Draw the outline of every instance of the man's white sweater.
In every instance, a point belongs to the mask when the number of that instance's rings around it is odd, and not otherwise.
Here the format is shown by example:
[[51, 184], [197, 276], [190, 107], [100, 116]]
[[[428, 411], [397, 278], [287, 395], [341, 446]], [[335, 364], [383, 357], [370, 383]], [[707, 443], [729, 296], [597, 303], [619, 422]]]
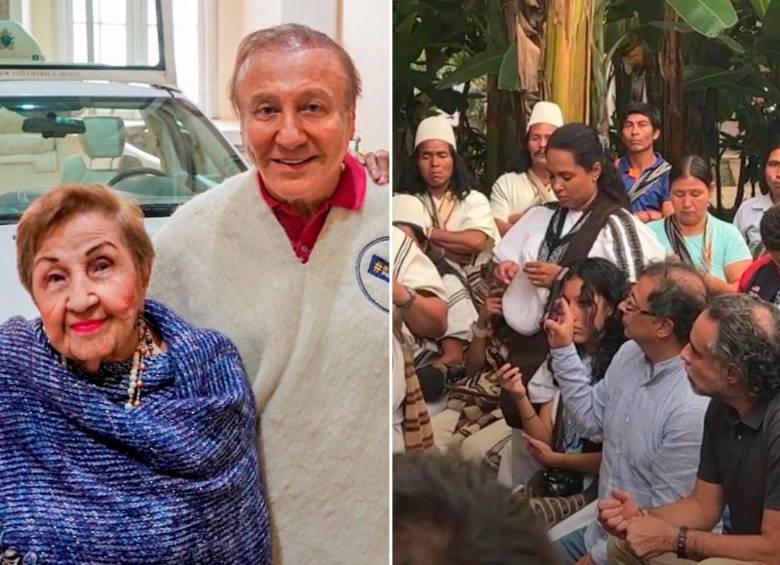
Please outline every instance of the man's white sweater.
[[261, 414], [259, 444], [276, 538], [275, 563], [289, 565], [316, 563], [386, 563], [388, 559], [388, 318], [389, 287], [388, 264], [388, 191], [369, 182], [363, 208], [354, 211], [333, 206], [307, 264], [300, 263], [281, 225], [259, 193], [254, 168], [197, 197], [177, 211], [155, 239], [157, 255], [150, 292], [195, 324], [227, 333], [240, 350]]

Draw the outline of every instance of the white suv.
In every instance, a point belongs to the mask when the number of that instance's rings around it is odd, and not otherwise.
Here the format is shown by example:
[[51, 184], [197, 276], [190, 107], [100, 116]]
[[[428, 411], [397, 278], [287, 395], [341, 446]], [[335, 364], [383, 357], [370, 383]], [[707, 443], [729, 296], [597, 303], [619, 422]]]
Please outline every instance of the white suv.
[[[126, 82], [134, 78], [169, 80], [174, 74], [161, 63], [150, 69], [103, 68], [97, 66], [47, 65], [34, 40], [30, 64], [20, 64], [21, 53], [17, 52], [10, 62], [3, 60], [3, 51], [0, 46], [0, 297], [0, 323], [12, 315], [37, 316], [37, 312], [16, 276], [14, 235], [19, 217], [36, 197], [60, 183], [81, 182], [110, 184], [123, 196], [137, 201], [145, 212], [147, 229], [152, 235], [178, 205], [247, 168], [243, 159], [205, 116], [174, 87]], [[0, 41], [9, 34], [17, 45], [29, 44], [30, 37], [16, 22], [0, 21]], [[165, 11], [158, 6], [160, 20], [165, 21]], [[172, 56], [169, 48], [163, 57], [170, 60]], [[102, 77], [110, 80], [92, 80]]]

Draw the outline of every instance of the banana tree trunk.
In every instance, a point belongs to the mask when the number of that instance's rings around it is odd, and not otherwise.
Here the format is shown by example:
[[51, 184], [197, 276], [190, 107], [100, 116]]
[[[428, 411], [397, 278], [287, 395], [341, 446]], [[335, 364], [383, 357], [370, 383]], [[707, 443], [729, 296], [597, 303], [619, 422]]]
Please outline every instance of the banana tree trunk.
[[551, 100], [560, 106], [567, 121], [589, 122], [590, 106], [589, 102], [591, 79], [591, 45], [594, 10], [594, 0], [551, 0], [548, 9], [545, 61], [545, 75], [548, 81]]
[[[659, 55], [659, 70], [663, 79], [661, 92], [662, 100], [661, 104], [663, 124], [662, 135], [665, 157], [673, 162], [680, 160], [685, 155], [686, 139], [686, 130], [684, 123], [683, 105], [684, 101], [683, 82], [683, 68], [681, 51], [682, 37], [678, 31], [665, 31]], [[678, 19], [677, 13], [668, 4], [664, 4], [664, 20], [672, 22]]]

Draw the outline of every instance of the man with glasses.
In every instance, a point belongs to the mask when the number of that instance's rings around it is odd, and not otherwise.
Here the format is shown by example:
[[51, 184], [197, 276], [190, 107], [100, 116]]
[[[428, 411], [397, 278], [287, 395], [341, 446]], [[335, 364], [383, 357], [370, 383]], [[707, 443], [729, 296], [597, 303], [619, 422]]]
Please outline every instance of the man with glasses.
[[[703, 442], [695, 487], [688, 495], [670, 504], [652, 508], [638, 502], [632, 492], [617, 490], [611, 493], [613, 498], [599, 501], [600, 521], [614, 537], [610, 539], [610, 562], [622, 565], [690, 565], [694, 563], [713, 565], [757, 565], [761, 563], [777, 564], [780, 554], [780, 313], [769, 303], [752, 296], [732, 294], [717, 296], [697, 319], [682, 355], [692, 387], [699, 394], [712, 398], [705, 418]], [[723, 534], [711, 532], [727, 506], [729, 510], [728, 528]]]
[[[678, 263], [652, 263], [641, 272], [628, 298], [620, 305], [626, 334], [629, 339], [617, 353], [603, 379], [594, 385], [573, 344], [573, 317], [565, 300], [556, 302], [555, 313], [545, 323], [551, 349], [552, 369], [560, 388], [564, 405], [582, 437], [603, 437], [603, 450], [599, 478], [599, 498], [605, 498], [615, 488], [630, 489], [640, 506], [656, 506], [677, 500], [689, 492], [694, 485], [707, 400], [695, 394], [688, 381], [680, 354], [687, 343], [693, 323], [706, 304], [707, 288], [701, 276], [689, 266]], [[558, 545], [565, 563], [606, 565], [606, 535], [595, 519], [590, 525], [559, 540]]]

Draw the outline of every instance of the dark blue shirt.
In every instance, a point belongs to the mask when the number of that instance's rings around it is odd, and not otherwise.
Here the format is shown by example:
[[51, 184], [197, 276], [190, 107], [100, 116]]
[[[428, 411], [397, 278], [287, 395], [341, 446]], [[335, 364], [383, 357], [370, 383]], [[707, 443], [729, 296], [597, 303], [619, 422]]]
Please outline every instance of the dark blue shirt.
[[[670, 194], [669, 173], [665, 173], [650, 185], [642, 196], [632, 203], [632, 211], [635, 212], [646, 210], [652, 210], [661, 211], [662, 204], [670, 198]], [[622, 156], [618, 163], [618, 171], [627, 194], [635, 182], [637, 178], [630, 176], [631, 166], [627, 156]], [[664, 163], [663, 157], [659, 154], [655, 153], [656, 159], [651, 168], [654, 168]]]

